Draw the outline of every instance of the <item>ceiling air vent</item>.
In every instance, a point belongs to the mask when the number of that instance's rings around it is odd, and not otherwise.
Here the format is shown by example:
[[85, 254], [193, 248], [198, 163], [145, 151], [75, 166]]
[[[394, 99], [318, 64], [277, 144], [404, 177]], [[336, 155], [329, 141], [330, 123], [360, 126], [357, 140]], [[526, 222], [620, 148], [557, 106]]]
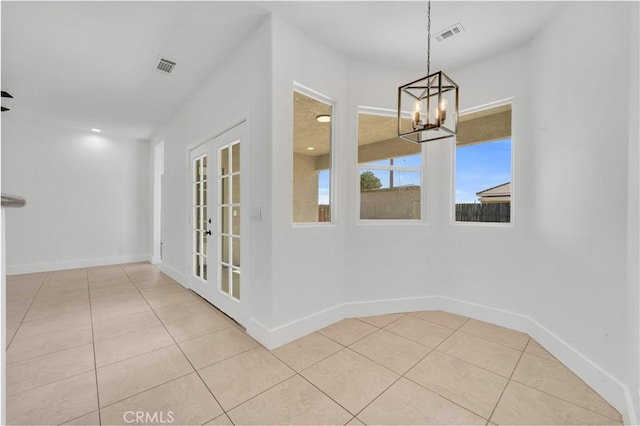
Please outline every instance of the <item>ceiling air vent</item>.
[[176, 65], [176, 64], [177, 63], [162, 57], [158, 57], [157, 71], [158, 70], [167, 73], [171, 73]]
[[441, 42], [453, 36], [461, 33], [465, 31], [461, 24], [459, 23], [458, 23], [440, 32], [435, 35], [435, 39], [439, 42]]

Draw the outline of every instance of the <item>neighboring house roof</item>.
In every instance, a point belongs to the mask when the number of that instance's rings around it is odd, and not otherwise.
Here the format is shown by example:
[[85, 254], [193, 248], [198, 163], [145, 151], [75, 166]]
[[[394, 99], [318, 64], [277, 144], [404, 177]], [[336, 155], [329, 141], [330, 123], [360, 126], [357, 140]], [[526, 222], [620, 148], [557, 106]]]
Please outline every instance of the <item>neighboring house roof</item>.
[[503, 184], [490, 188], [484, 190], [476, 193], [477, 197], [509, 197], [511, 193], [511, 181]]

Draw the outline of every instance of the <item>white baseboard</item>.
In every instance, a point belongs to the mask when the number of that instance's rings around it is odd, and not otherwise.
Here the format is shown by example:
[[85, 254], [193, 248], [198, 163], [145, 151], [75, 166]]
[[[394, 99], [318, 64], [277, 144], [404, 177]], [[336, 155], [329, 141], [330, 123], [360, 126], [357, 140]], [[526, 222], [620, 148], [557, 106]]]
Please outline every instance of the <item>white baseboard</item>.
[[266, 348], [270, 349], [270, 350], [274, 348], [271, 342], [271, 337], [272, 333], [270, 329], [263, 324], [259, 322], [252, 318], [251, 317], [248, 321], [246, 328], [247, 334], [248, 334]]
[[162, 258], [158, 256], [152, 256], [151, 261], [152, 264], [157, 265], [162, 263]]
[[638, 423], [630, 391], [628, 387], [596, 364], [583, 354], [536, 320], [525, 315], [487, 306], [443, 296], [426, 297], [380, 300], [362, 302], [346, 303], [344, 313], [347, 318], [354, 317], [380, 315], [399, 312], [408, 312], [424, 310], [442, 310], [480, 320], [520, 331], [528, 334], [542, 345], [558, 359], [597, 392], [623, 415], [625, 424], [631, 425]]
[[186, 277], [183, 273], [180, 272], [176, 269], [170, 266], [165, 263], [158, 264], [158, 269], [163, 273], [167, 275], [179, 283], [186, 288], [189, 288]]
[[48, 262], [20, 265], [7, 265], [6, 270], [6, 275], [14, 275], [32, 273], [51, 271], [92, 267], [139, 262], [146, 262], [150, 261], [150, 254], [140, 254], [138, 255], [132, 255], [97, 258], [63, 261]]
[[341, 320], [344, 319], [343, 312], [343, 305], [338, 305], [272, 329], [269, 328], [252, 318], [248, 322], [246, 329], [247, 333], [267, 349], [272, 350], [297, 339]]
[[[597, 392], [613, 406], [623, 414], [625, 425], [638, 424], [631, 392], [628, 387], [596, 364], [583, 354], [536, 320], [528, 316], [501, 309], [444, 296], [428, 296], [423, 297], [377, 300], [340, 304], [276, 327], [272, 329], [253, 319], [248, 318], [247, 333], [267, 348], [271, 350], [346, 318], [380, 315], [392, 313], [428, 310], [442, 310], [520, 331], [528, 334], [542, 345]], [[160, 270], [188, 288], [186, 277], [175, 269], [165, 264], [160, 264]]]

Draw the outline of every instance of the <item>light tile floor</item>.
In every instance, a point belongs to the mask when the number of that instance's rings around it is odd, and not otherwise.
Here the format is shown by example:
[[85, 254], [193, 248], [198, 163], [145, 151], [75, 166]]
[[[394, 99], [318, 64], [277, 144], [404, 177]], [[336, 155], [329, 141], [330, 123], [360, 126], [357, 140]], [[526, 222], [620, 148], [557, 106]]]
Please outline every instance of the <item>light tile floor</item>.
[[9, 424], [70, 424], [83, 425], [140, 424], [209, 425], [253, 424], [379, 425], [384, 424], [621, 424], [620, 414], [527, 334], [441, 311], [419, 312], [344, 320], [272, 351], [267, 351], [227, 317], [151, 265], [140, 263], [8, 277], [7, 358], [7, 407]]

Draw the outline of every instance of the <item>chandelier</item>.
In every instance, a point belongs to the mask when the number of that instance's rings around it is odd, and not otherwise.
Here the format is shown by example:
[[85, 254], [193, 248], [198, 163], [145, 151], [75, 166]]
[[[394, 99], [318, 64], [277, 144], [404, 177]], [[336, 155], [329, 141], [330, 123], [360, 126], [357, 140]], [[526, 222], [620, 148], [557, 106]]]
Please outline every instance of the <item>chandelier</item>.
[[[431, 0], [428, 1], [427, 26], [427, 76], [399, 87], [398, 92], [398, 137], [416, 143], [420, 143], [452, 137], [456, 135], [458, 124], [458, 85], [442, 71], [431, 73], [430, 66], [431, 22]], [[451, 104], [452, 110], [448, 109]]]

